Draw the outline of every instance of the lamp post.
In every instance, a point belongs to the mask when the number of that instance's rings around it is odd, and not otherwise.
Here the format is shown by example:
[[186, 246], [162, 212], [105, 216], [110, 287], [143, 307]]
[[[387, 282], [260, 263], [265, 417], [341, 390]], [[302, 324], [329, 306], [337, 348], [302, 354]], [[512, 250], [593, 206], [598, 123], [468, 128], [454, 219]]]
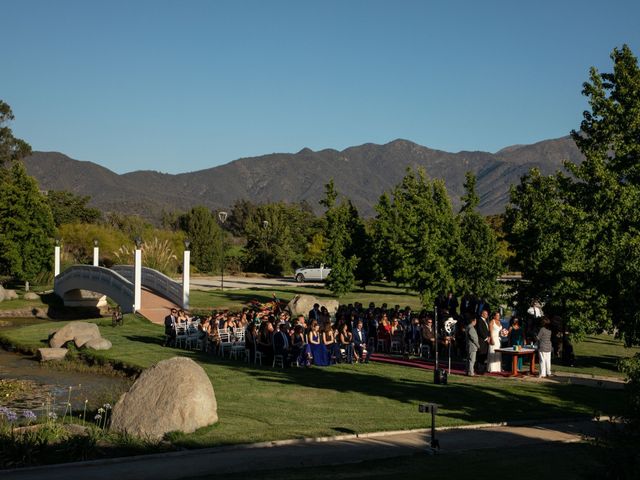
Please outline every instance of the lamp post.
[[142, 260], [141, 255], [142, 239], [136, 236], [135, 241], [134, 270], [134, 306], [133, 304], [134, 313], [140, 310], [141, 306], [141, 288]]
[[189, 308], [190, 284], [190, 240], [185, 238], [184, 244], [185, 248], [183, 258], [183, 279], [182, 283], [183, 289], [183, 309], [188, 310]]
[[267, 230], [269, 226], [269, 221], [265, 220], [262, 223], [264, 231], [265, 231], [264, 235], [264, 239], [263, 260], [263, 269], [264, 273], [267, 273], [266, 269], [267, 257], [267, 252], [266, 252], [268, 244], [267, 231]]
[[55, 240], [54, 255], [54, 277], [59, 275], [60, 273], [60, 245], [61, 241], [60, 238], [56, 238]]
[[[225, 260], [226, 254], [225, 256], [224, 237], [224, 230], [222, 230], [221, 235], [221, 291], [224, 291], [224, 268]], [[228, 215], [226, 211], [218, 211], [218, 217], [222, 225], [225, 223]]]
[[99, 264], [99, 242], [97, 238], [93, 240], [94, 247], [93, 248], [93, 266], [98, 266]]

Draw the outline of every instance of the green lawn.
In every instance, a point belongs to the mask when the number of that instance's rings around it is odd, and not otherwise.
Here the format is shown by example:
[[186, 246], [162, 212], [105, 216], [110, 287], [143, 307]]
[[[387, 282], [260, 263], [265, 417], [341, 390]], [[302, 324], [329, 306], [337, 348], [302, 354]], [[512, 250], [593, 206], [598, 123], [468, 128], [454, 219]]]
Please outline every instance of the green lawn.
[[623, 377], [623, 374], [617, 369], [617, 364], [620, 359], [632, 356], [640, 352], [640, 348], [625, 348], [622, 342], [616, 339], [611, 335], [603, 335], [586, 336], [581, 342], [574, 343], [576, 358], [574, 366], [566, 366], [559, 363], [552, 365], [552, 369], [561, 372], [565, 372], [594, 375], [599, 376], [612, 376]]
[[[105, 352], [90, 352], [91, 359], [140, 370], [158, 361], [177, 355], [189, 356], [201, 364], [212, 381], [218, 402], [219, 424], [188, 435], [177, 435], [171, 438], [175, 444], [193, 447], [362, 432], [426, 427], [426, 418], [417, 411], [417, 403], [429, 401], [443, 405], [438, 420], [439, 425], [454, 425], [522, 419], [535, 419], [569, 417], [594, 413], [615, 414], [622, 412], [624, 401], [623, 392], [555, 383], [541, 383], [507, 379], [451, 377], [448, 386], [433, 385], [433, 374], [423, 370], [378, 364], [362, 365], [342, 365], [321, 369], [275, 369], [249, 366], [241, 362], [227, 361], [196, 353], [162, 347], [163, 328], [127, 314], [124, 327], [111, 327], [110, 320], [98, 320], [103, 336], [112, 341], [114, 348]], [[60, 325], [46, 323], [0, 331], [0, 339], [27, 350], [33, 350], [45, 344], [49, 332]]]
[[[223, 292], [219, 290], [208, 291], [198, 290], [192, 290], [190, 296], [190, 304], [192, 309], [226, 308], [238, 310], [254, 299], [264, 302], [271, 301], [274, 293], [282, 301], [288, 301], [298, 294], [306, 294], [313, 295], [319, 298], [335, 298], [331, 292], [324, 288], [301, 284], [290, 287], [280, 287], [272, 289], [253, 288], [249, 289], [227, 290]], [[403, 308], [408, 305], [414, 310], [421, 310], [420, 298], [415, 293], [406, 291], [406, 289], [394, 287], [387, 284], [377, 283], [368, 287], [364, 290], [360, 288], [340, 298], [340, 304], [347, 304], [358, 301], [366, 305], [373, 301], [378, 306], [386, 302], [390, 308], [397, 304]]]

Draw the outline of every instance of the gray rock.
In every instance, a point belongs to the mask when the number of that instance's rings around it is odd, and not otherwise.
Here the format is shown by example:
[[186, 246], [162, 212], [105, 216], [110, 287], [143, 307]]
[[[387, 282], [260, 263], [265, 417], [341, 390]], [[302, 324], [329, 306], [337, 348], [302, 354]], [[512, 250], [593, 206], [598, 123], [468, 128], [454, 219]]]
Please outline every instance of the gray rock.
[[321, 306], [325, 306], [331, 315], [334, 315], [337, 311], [339, 304], [338, 300], [330, 299], [326, 299], [320, 300], [311, 295], [296, 295], [289, 303], [287, 306], [293, 317], [300, 315], [308, 316], [309, 311], [313, 309], [313, 305], [317, 303]]
[[23, 296], [24, 299], [27, 300], [39, 300], [40, 298], [41, 297], [37, 294], [33, 292], [26, 292]]
[[100, 337], [102, 338], [94, 338], [84, 343], [83, 347], [92, 349], [97, 350], [107, 350], [112, 347], [112, 343], [107, 339]]
[[49, 319], [48, 314], [46, 309], [42, 308], [34, 308], [32, 312], [32, 313], [36, 318], [41, 319]]
[[213, 424], [218, 420], [216, 399], [213, 387], [205, 371], [193, 360], [181, 356], [159, 362], [142, 373], [128, 392], [122, 395], [112, 411], [111, 429], [118, 432], [125, 432], [135, 436], [152, 439], [161, 439], [167, 432], [176, 431], [190, 433], [199, 428]]
[[5, 289], [0, 284], [0, 302], [2, 302], [5, 298]]
[[56, 361], [64, 359], [68, 351], [66, 348], [38, 348], [38, 354], [42, 362], [43, 361]]
[[100, 332], [98, 326], [92, 323], [77, 321], [69, 323], [55, 333], [49, 341], [50, 346], [54, 348], [58, 348], [70, 341], [74, 341], [78, 338], [81, 345], [94, 338], [101, 338]]

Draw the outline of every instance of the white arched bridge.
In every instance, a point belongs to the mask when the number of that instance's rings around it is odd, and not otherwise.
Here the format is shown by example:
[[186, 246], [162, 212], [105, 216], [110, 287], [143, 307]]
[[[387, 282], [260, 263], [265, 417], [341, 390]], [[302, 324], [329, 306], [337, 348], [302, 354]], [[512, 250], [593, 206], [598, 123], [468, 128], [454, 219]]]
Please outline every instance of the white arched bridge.
[[153, 296], [161, 297], [169, 301], [163, 308], [162, 314], [166, 315], [166, 308], [172, 306], [188, 308], [188, 287], [153, 269], [145, 267], [141, 268], [139, 291], [143, 292], [136, 298], [135, 267], [130, 265], [117, 265], [110, 268], [91, 265], [73, 265], [54, 277], [54, 291], [67, 305], [77, 300], [81, 295], [81, 291], [88, 291], [105, 295], [120, 305], [123, 313], [140, 311], [145, 314], [143, 310], [152, 306], [145, 304], [145, 300]]

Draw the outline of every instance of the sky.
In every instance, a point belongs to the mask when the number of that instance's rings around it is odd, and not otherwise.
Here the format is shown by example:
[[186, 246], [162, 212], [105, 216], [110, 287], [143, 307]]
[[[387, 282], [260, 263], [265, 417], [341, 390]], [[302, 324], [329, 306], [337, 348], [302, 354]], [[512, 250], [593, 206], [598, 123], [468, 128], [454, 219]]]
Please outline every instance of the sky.
[[58, 151], [78, 160], [92, 161], [120, 173], [137, 170], [153, 170], [174, 173], [205, 169], [243, 157], [302, 150], [341, 149], [370, 142], [382, 144], [400, 138], [445, 151], [478, 150], [494, 152], [504, 147], [564, 136], [579, 125], [587, 104], [580, 91], [592, 65], [604, 72], [611, 70], [610, 52], [625, 43], [640, 55], [640, 3], [636, 0], [493, 1], [331, 0], [143, 1], [0, 0], [2, 43], [0, 98], [11, 106], [16, 117], [10, 128], [37, 151]]

